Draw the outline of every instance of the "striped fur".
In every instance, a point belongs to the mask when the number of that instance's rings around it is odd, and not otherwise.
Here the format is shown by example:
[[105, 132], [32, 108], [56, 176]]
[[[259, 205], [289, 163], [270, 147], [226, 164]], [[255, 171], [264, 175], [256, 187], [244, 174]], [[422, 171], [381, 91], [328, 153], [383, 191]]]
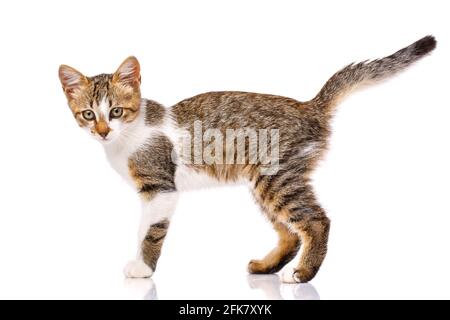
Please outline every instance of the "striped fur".
[[169, 224], [169, 219], [165, 219], [157, 223], [153, 224], [149, 227], [146, 237], [142, 243], [142, 250], [143, 260], [152, 270], [156, 269], [157, 262], [161, 253], [161, 249], [168, 230]]

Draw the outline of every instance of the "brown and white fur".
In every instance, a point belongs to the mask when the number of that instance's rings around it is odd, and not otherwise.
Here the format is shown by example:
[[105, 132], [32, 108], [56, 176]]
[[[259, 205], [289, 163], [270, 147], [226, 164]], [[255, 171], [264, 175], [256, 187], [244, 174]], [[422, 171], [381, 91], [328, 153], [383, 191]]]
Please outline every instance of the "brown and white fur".
[[[142, 214], [138, 237], [138, 249], [135, 259], [128, 263], [124, 270], [126, 277], [150, 277], [154, 272], [178, 197], [179, 192], [204, 183], [247, 181], [262, 211], [271, 222], [279, 236], [278, 245], [262, 259], [249, 261], [248, 269], [250, 273], [273, 273], [278, 271], [302, 249], [297, 267], [285, 274], [284, 282], [307, 282], [315, 276], [321, 265], [326, 253], [330, 221], [315, 196], [310, 181], [310, 174], [325, 151], [330, 133], [330, 123], [336, 103], [343, 95], [359, 85], [381, 80], [402, 70], [434, 49], [437, 42], [432, 36], [428, 36], [385, 58], [350, 65], [335, 73], [326, 83], [315, 98], [306, 102], [300, 102], [290, 98], [263, 94], [240, 92], [210, 92], [186, 99], [169, 108], [165, 108], [156, 102], [141, 98], [140, 87], [140, 67], [136, 58], [130, 57], [125, 60], [114, 74], [103, 74], [88, 78], [71, 67], [62, 65], [59, 70], [59, 76], [71, 110], [79, 125], [103, 144], [108, 159], [113, 168], [139, 193], [142, 204]], [[270, 175], [262, 173], [263, 163], [249, 161], [252, 146], [245, 144], [245, 161], [238, 164], [195, 162], [184, 161], [185, 152], [180, 152], [183, 135], [187, 133], [194, 134], [195, 121], [201, 121], [203, 129], [214, 128], [225, 134], [226, 129], [252, 128], [259, 129], [276, 129], [279, 133], [277, 171]], [[234, 157], [236, 149], [227, 145], [221, 151]]]

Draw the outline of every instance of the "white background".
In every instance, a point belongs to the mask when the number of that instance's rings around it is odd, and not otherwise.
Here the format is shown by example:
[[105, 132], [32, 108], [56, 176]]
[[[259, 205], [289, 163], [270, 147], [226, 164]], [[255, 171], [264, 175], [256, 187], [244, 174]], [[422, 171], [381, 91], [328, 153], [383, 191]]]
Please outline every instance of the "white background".
[[[360, 1], [271, 1], [51, 1], [0, 1], [0, 101], [1, 105], [0, 228], [0, 298], [151, 298], [157, 292], [159, 299], [180, 298], [250, 298], [279, 297], [279, 288], [284, 298], [450, 298], [450, 231], [449, 181], [450, 177], [448, 77], [449, 70], [448, 12], [445, 1], [381, 1], [366, 4]], [[435, 52], [390, 81], [354, 94], [342, 103], [335, 119], [330, 151], [315, 174], [315, 188], [332, 221], [328, 255], [317, 277], [307, 286], [279, 285], [276, 277], [247, 277], [246, 266], [250, 259], [263, 257], [276, 242], [275, 235], [244, 187], [214, 189], [184, 194], [175, 215], [154, 280], [123, 280], [122, 267], [133, 256], [139, 212], [139, 199], [107, 164], [101, 146], [78, 128], [67, 106], [57, 75], [58, 64], [68, 64], [90, 75], [114, 71], [127, 55], [136, 55], [142, 64], [142, 95], [169, 106], [184, 98], [209, 90], [240, 90], [279, 94], [303, 100], [312, 98], [331, 74], [349, 62], [387, 55], [428, 34], [434, 34], [439, 42]]]

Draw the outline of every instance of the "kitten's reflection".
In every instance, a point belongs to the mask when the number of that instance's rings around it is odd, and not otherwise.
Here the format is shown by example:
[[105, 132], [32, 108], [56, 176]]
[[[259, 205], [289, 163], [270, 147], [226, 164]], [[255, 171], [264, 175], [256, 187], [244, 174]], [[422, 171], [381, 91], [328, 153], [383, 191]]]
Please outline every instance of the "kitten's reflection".
[[319, 300], [320, 297], [314, 286], [309, 283], [290, 284], [286, 284], [281, 282], [279, 276], [275, 274], [264, 274], [260, 275], [248, 275], [247, 280], [250, 288], [255, 289], [261, 289], [265, 294], [267, 299], [274, 300]]
[[[267, 299], [274, 300], [318, 300], [320, 299], [319, 295], [314, 286], [308, 283], [302, 284], [286, 284], [281, 282], [279, 276], [275, 274], [270, 274], [268, 275], [248, 275], [247, 278], [248, 284], [251, 289], [259, 289], [263, 291]], [[156, 285], [152, 279], [125, 279], [124, 284], [128, 290], [133, 291], [133, 295], [143, 297], [144, 300], [158, 300]]]
[[143, 279], [139, 278], [133, 279], [126, 278], [124, 282], [125, 287], [129, 290], [134, 292], [135, 295], [142, 296], [144, 301], [145, 300], [158, 300], [156, 286], [153, 280], [149, 278]]

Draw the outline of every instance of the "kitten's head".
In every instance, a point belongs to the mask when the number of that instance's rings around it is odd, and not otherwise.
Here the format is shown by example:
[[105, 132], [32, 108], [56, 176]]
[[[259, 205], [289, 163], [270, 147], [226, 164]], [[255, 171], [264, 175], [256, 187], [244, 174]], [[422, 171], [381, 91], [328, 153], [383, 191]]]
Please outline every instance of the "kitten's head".
[[140, 88], [140, 68], [138, 60], [134, 57], [128, 57], [120, 66], [114, 74], [102, 74], [92, 77], [87, 77], [75, 69], [65, 65], [61, 65], [59, 69], [59, 77], [70, 108], [79, 126], [83, 128], [96, 139], [106, 144], [118, 138], [121, 132], [131, 125], [138, 115], [141, 101]]

